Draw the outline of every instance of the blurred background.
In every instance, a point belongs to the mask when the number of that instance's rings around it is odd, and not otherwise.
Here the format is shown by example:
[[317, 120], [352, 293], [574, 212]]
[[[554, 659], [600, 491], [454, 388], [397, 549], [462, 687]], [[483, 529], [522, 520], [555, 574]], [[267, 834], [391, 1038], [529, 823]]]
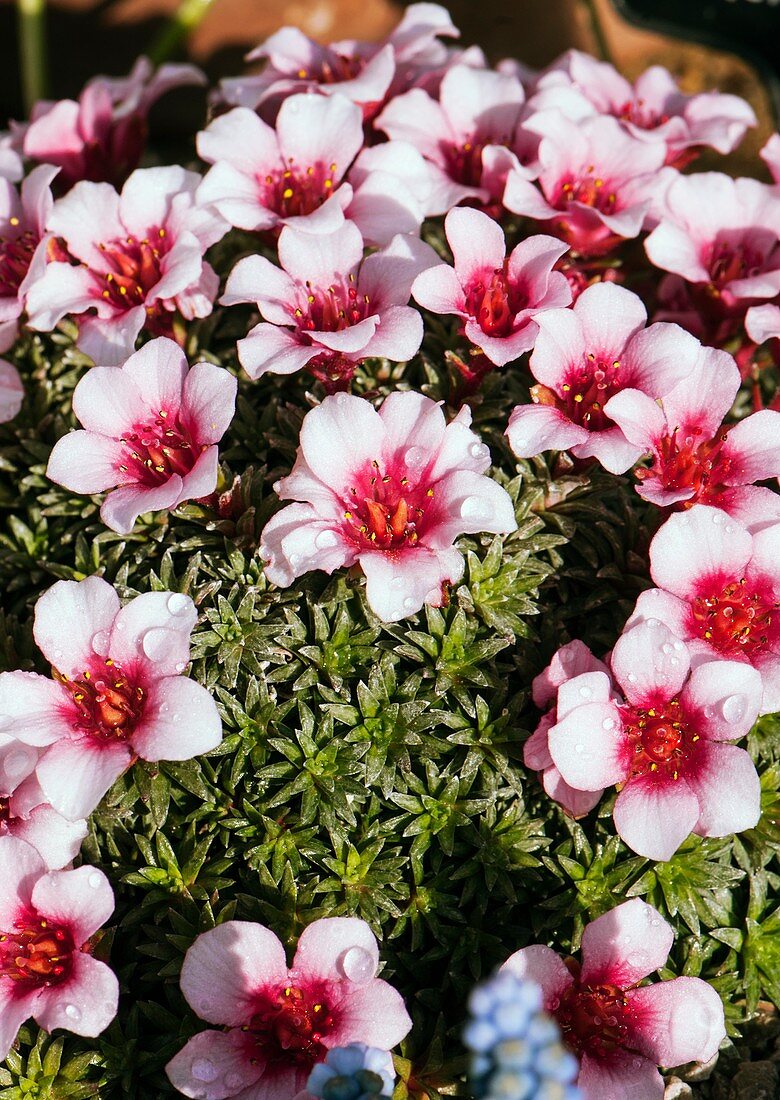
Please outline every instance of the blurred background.
[[[652, 64], [663, 64], [677, 76], [686, 92], [714, 88], [748, 98], [761, 122], [726, 166], [733, 172], [762, 172], [756, 153], [775, 125], [768, 86], [773, 63], [763, 70], [727, 49], [688, 40], [681, 35], [739, 47], [741, 29], [760, 43], [766, 41], [769, 55], [780, 41], [780, 7], [777, 0], [452, 0], [444, 1], [467, 44], [478, 43], [493, 61], [509, 55], [540, 68], [568, 47], [576, 47], [607, 58], [631, 78]], [[177, 46], [173, 57], [192, 59], [213, 79], [242, 70], [246, 51], [284, 24], [293, 24], [320, 41], [348, 38], [378, 39], [399, 20], [404, 4], [388, 0], [185, 0], [186, 16], [196, 25]], [[86, 80], [97, 73], [120, 75], [128, 71], [135, 57], [159, 43], [182, 0], [49, 0], [46, 15], [48, 56], [47, 81], [50, 98], [75, 97]], [[13, 0], [0, 0], [0, 42], [8, 55], [0, 70], [0, 109], [4, 119], [24, 117], [16, 50], [16, 11]], [[193, 129], [202, 118], [205, 98], [189, 89], [164, 97], [151, 121], [159, 136]], [[658, 12], [667, 18], [659, 33]]]

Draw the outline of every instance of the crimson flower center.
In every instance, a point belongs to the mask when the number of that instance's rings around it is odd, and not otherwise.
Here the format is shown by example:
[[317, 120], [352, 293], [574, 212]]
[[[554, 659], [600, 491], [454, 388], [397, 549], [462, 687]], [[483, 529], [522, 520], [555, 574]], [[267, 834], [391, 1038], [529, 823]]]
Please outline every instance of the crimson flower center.
[[581, 176], [571, 176], [560, 183], [552, 205], [559, 210], [565, 210], [570, 203], [575, 202], [591, 207], [605, 214], [613, 214], [617, 208], [617, 196], [602, 177], [598, 176], [594, 165], [589, 165]]
[[363, 321], [372, 314], [370, 295], [360, 293], [354, 285], [355, 279], [351, 273], [345, 283], [331, 285], [326, 289], [313, 288], [308, 282], [306, 286], [307, 292], [305, 308], [301, 306], [294, 309], [294, 318], [300, 332], [326, 331], [331, 332], [347, 329]]
[[313, 80], [319, 83], [330, 84], [339, 83], [355, 79], [364, 70], [366, 62], [361, 56], [350, 56], [331, 52], [330, 57], [322, 59], [318, 71], [310, 71], [304, 68], [299, 69], [296, 75], [301, 80]]
[[0, 297], [16, 297], [19, 287], [27, 274], [32, 257], [38, 242], [35, 234], [28, 230], [13, 239], [0, 237]]
[[423, 482], [412, 483], [406, 473], [383, 473], [378, 462], [373, 462], [350, 490], [350, 502], [344, 513], [348, 538], [362, 548], [396, 550], [416, 545], [434, 496], [434, 489]]
[[722, 653], [730, 654], [743, 653], [750, 659], [753, 655], [762, 650], [777, 633], [777, 622], [775, 618], [779, 605], [773, 597], [771, 585], [750, 584], [744, 577], [706, 595], [696, 596], [692, 602], [693, 625], [699, 635]]
[[504, 337], [511, 334], [515, 316], [527, 303], [527, 299], [520, 287], [511, 284], [508, 278], [505, 263], [503, 268], [487, 271], [470, 285], [466, 292], [466, 310], [477, 322], [487, 335], [495, 337]]
[[531, 391], [534, 402], [555, 406], [565, 412], [572, 421], [594, 431], [600, 431], [612, 426], [612, 421], [603, 413], [603, 406], [611, 397], [631, 383], [621, 368], [620, 360], [610, 360], [606, 357], [589, 353], [584, 358], [582, 367], [574, 366], [570, 368], [558, 395], [543, 385], [534, 386]]
[[712, 246], [709, 257], [705, 257], [705, 266], [709, 269], [712, 288], [716, 290], [733, 281], [754, 276], [777, 264], [772, 254], [776, 250], [776, 240], [764, 234], [754, 234], [749, 239], [729, 236], [718, 236]]
[[259, 180], [263, 205], [276, 213], [281, 217], [302, 216], [310, 214], [323, 204], [332, 192], [335, 184], [336, 163], [331, 163], [327, 166], [321, 162], [303, 169], [294, 167], [290, 161], [287, 168], [266, 175]]
[[73, 723], [74, 729], [104, 742], [126, 740], [132, 733], [140, 717], [143, 708], [145, 693], [143, 688], [133, 683], [120, 667], [106, 658], [96, 671], [85, 670], [79, 679], [70, 680], [55, 673], [55, 677], [60, 680], [69, 692], [76, 706], [77, 713]]
[[331, 1011], [324, 999], [315, 999], [300, 987], [288, 986], [280, 990], [274, 1000], [252, 1017], [246, 1029], [253, 1034], [264, 1059], [309, 1066], [325, 1059], [326, 1049], [322, 1040], [334, 1022]]
[[46, 921], [34, 910], [15, 921], [12, 930], [0, 932], [0, 980], [8, 979], [21, 988], [32, 988], [56, 985], [67, 978], [71, 968], [72, 954], [75, 948], [72, 936], [68, 929]]
[[198, 458], [206, 447], [195, 443], [191, 435], [181, 423], [177, 415], [172, 416], [165, 410], [161, 410], [155, 419], [136, 425], [119, 440], [124, 449], [124, 460], [119, 468], [122, 473], [130, 472], [135, 480], [147, 486], [163, 485], [173, 474], [184, 476], [191, 472]]
[[669, 121], [670, 116], [648, 107], [644, 99], [640, 98], [627, 101], [614, 112], [615, 116], [622, 121], [630, 123], [642, 129], [651, 130], [659, 127]]
[[682, 713], [679, 700], [675, 698], [659, 708], [621, 707], [624, 729], [633, 748], [633, 755], [630, 764], [633, 777], [659, 773], [676, 781], [692, 745], [700, 740], [699, 735], [689, 729]]
[[[460, 143], [442, 143], [441, 148], [450, 178], [465, 186], [474, 187], [481, 187], [483, 169], [482, 154], [487, 142], [479, 141], [475, 136]], [[497, 140], [493, 144], [506, 144], [506, 140]]]
[[727, 487], [726, 482], [730, 467], [730, 460], [720, 454], [723, 445], [727, 438], [727, 431], [723, 431], [713, 438], [697, 442], [692, 434], [681, 441], [678, 430], [678, 428], [658, 440], [656, 457], [651, 467], [637, 470], [636, 475], [639, 481], [655, 476], [668, 490], [692, 490], [692, 495], [686, 503], [716, 503]]
[[557, 1008], [551, 1009], [561, 1029], [563, 1041], [578, 1057], [586, 1053], [599, 1058], [607, 1057], [615, 1051], [625, 1047], [631, 1032], [631, 1009], [623, 991], [611, 984], [581, 985], [576, 982], [563, 994]]
[[149, 236], [139, 240], [132, 236], [97, 245], [110, 269], [100, 276], [104, 286], [101, 292], [103, 298], [116, 307], [128, 310], [144, 303], [148, 294], [161, 279], [161, 259], [168, 249], [165, 229], [149, 230]]

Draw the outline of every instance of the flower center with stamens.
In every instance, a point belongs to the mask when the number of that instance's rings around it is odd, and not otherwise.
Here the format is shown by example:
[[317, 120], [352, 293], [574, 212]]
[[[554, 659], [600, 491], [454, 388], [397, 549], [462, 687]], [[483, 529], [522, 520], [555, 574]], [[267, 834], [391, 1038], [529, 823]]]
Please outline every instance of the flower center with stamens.
[[109, 269], [100, 276], [102, 297], [117, 308], [128, 310], [144, 304], [148, 294], [161, 279], [161, 258], [168, 250], [168, 242], [165, 228], [149, 229], [148, 235], [141, 240], [132, 236], [98, 244]]
[[101, 742], [125, 741], [131, 735], [140, 717], [144, 705], [145, 693], [143, 688], [133, 683], [120, 667], [108, 658], [91, 670], [85, 670], [80, 678], [71, 680], [62, 676], [54, 670], [54, 675], [67, 689], [76, 707], [76, 715], [71, 720], [75, 732], [91, 736]]
[[[453, 143], [443, 143], [441, 148], [450, 177], [455, 181], [465, 186], [472, 187], [480, 187], [482, 182], [483, 166], [482, 155], [486, 142], [482, 142], [473, 137], [459, 144]], [[497, 140], [492, 144], [505, 144], [505, 142]]]
[[270, 1063], [277, 1062], [292, 1063], [307, 1067], [324, 1060], [326, 1049], [322, 1041], [334, 1022], [331, 1010], [323, 997], [314, 997], [311, 993], [296, 986], [287, 986], [280, 990], [274, 1000], [264, 1005], [261, 1011], [253, 1016], [245, 1029], [253, 1035], [263, 1059]]
[[631, 1009], [623, 991], [614, 985], [606, 984], [580, 985], [577, 981], [562, 994], [558, 1007], [551, 1010], [560, 1027], [564, 1043], [578, 1056], [588, 1053], [591, 1057], [604, 1058], [625, 1047], [631, 1033]]
[[778, 636], [778, 612], [780, 605], [774, 596], [772, 584], [768, 579], [762, 583], [759, 579], [749, 582], [743, 577], [709, 593], [694, 598], [691, 605], [693, 626], [697, 634], [725, 655], [744, 654], [749, 660]]
[[425, 483], [424, 470], [417, 466], [418, 456], [413, 454], [406, 462], [402, 462], [403, 472], [383, 473], [378, 462], [373, 462], [350, 489], [350, 500], [344, 515], [347, 536], [362, 549], [368, 548], [394, 551], [413, 546], [417, 543], [433, 505], [434, 489]]
[[643, 98], [629, 100], [612, 112], [619, 120], [630, 123], [642, 129], [653, 130], [665, 124], [670, 119], [670, 115], [649, 108]]
[[7, 979], [26, 990], [55, 985], [67, 979], [70, 973], [75, 945], [68, 929], [49, 922], [32, 909], [15, 921], [12, 929], [0, 932], [0, 980]]
[[678, 778], [692, 744], [699, 742], [699, 735], [690, 730], [681, 711], [679, 700], [675, 698], [659, 708], [645, 708], [626, 706], [620, 708], [624, 731], [633, 749], [630, 765], [632, 777], [658, 773], [673, 780]]
[[663, 436], [657, 443], [657, 451], [652, 466], [635, 470], [637, 480], [643, 481], [651, 477], [658, 479], [665, 489], [676, 491], [691, 489], [693, 494], [680, 505], [688, 508], [694, 503], [717, 504], [721, 496], [728, 488], [726, 482], [730, 469], [731, 461], [720, 453], [727, 436], [727, 430], [722, 431], [714, 438], [698, 442], [693, 434], [681, 440], [677, 428], [672, 433]]
[[38, 240], [31, 231], [26, 231], [13, 239], [0, 237], [0, 297], [16, 297], [19, 287], [27, 274]]
[[487, 271], [469, 286], [466, 292], [466, 310], [478, 323], [485, 334], [494, 337], [504, 337], [511, 334], [515, 316], [527, 303], [527, 297], [520, 287], [509, 283], [506, 261], [503, 268]]
[[710, 273], [710, 292], [717, 295], [721, 289], [733, 281], [749, 278], [778, 266], [778, 250], [776, 237], [766, 231], [753, 230], [749, 236], [736, 233], [719, 233], [708, 251], [702, 258], [704, 265]]
[[124, 449], [124, 457], [119, 469], [123, 474], [130, 472], [135, 480], [146, 486], [157, 486], [165, 483], [174, 474], [184, 477], [192, 470], [201, 453], [206, 449], [206, 445], [199, 445], [194, 442], [190, 434], [181, 424], [177, 415], [172, 415], [163, 409], [154, 420], [135, 425], [132, 430], [121, 437], [120, 441]]
[[617, 196], [604, 179], [597, 174], [594, 165], [589, 165], [582, 176], [569, 178], [561, 182], [551, 200], [551, 205], [563, 212], [571, 202], [576, 202], [593, 208], [604, 214], [614, 214], [618, 206]]
[[333, 192], [337, 184], [335, 177], [337, 166], [334, 162], [327, 165], [321, 163], [305, 168], [294, 167], [290, 161], [286, 169], [265, 175], [258, 180], [261, 191], [261, 201], [264, 207], [273, 211], [281, 217], [303, 216], [310, 214], [321, 206]]
[[293, 316], [299, 332], [303, 334], [314, 331], [340, 331], [356, 325], [372, 314], [370, 295], [359, 293], [355, 285], [354, 275], [350, 275], [346, 281], [335, 283], [325, 289], [313, 288], [310, 283], [306, 284], [307, 293], [305, 307], [302, 305], [294, 309]]
[[603, 407], [610, 398], [628, 385], [630, 381], [622, 371], [620, 359], [611, 360], [607, 357], [588, 353], [583, 359], [583, 366], [570, 368], [558, 394], [541, 384], [531, 388], [531, 396], [535, 403], [551, 405], [561, 409], [574, 423], [582, 425], [592, 431], [601, 431], [613, 426], [613, 421], [603, 413]]

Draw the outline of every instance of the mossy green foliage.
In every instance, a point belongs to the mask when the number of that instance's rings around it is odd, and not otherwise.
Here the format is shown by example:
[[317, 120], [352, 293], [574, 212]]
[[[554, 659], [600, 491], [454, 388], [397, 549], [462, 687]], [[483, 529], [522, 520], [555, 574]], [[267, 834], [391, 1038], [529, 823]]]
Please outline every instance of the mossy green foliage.
[[[53, 442], [75, 424], [70, 410], [73, 387], [87, 368], [67, 332], [25, 339], [14, 354], [28, 392], [23, 412], [0, 430], [0, 587], [5, 595], [0, 666], [48, 671], [32, 641], [32, 613], [36, 597], [56, 580], [100, 573], [125, 597], [157, 589], [187, 592], [199, 608], [191, 674], [214, 694], [224, 719], [225, 742], [208, 757], [177, 764], [137, 764], [119, 780], [93, 816], [83, 857], [105, 870], [116, 890], [117, 909], [96, 950], [118, 973], [122, 989], [118, 1018], [101, 1038], [49, 1037], [28, 1024], [0, 1074], [0, 1099], [101, 1097], [152, 1100], [172, 1093], [162, 1068], [190, 1035], [203, 1027], [180, 995], [177, 978], [184, 953], [198, 933], [231, 917], [267, 923], [291, 948], [306, 923], [329, 914], [366, 918], [380, 939], [385, 976], [402, 991], [415, 1022], [399, 1062], [399, 1096], [436, 1097], [463, 1074], [459, 1032], [469, 987], [513, 951], [532, 942], [547, 942], [564, 952], [577, 949], [584, 924], [628, 897], [642, 895], [672, 921], [677, 935], [665, 977], [684, 972], [709, 979], [724, 997], [732, 1036], [762, 998], [778, 999], [780, 964], [777, 849], [780, 724], [774, 716], [761, 720], [749, 744], [763, 780], [766, 810], [759, 827], [734, 839], [688, 841], [669, 863], [656, 865], [629, 852], [614, 834], [610, 796], [582, 823], [567, 819], [522, 765], [522, 745], [538, 720], [529, 685], [560, 644], [579, 636], [601, 655], [614, 643], [640, 591], [649, 584], [646, 549], [660, 518], [624, 478], [576, 468], [559, 456], [517, 464], [503, 436], [510, 409], [528, 398], [529, 377], [521, 362], [491, 373], [472, 403], [476, 429], [492, 450], [495, 477], [515, 499], [519, 530], [506, 538], [463, 538], [467, 568], [447, 607], [384, 627], [367, 607], [359, 574], [310, 574], [288, 591], [270, 590], [256, 553], [259, 531], [279, 504], [271, 486], [292, 465], [302, 416], [322, 394], [305, 375], [240, 382], [238, 413], [221, 447], [221, 482], [215, 498], [142, 519], [130, 537], [117, 536], [100, 525], [97, 500], [77, 498], [47, 481], [44, 468]], [[458, 384], [445, 352], [460, 349], [454, 327], [430, 316], [423, 353], [405, 367], [371, 361], [356, 376], [354, 391], [377, 401], [395, 387], [415, 388], [457, 405]], [[250, 310], [220, 311], [191, 329], [188, 350], [238, 370], [234, 341], [246, 331]], [[214, 251], [223, 275], [240, 252], [258, 246], [235, 233]]]

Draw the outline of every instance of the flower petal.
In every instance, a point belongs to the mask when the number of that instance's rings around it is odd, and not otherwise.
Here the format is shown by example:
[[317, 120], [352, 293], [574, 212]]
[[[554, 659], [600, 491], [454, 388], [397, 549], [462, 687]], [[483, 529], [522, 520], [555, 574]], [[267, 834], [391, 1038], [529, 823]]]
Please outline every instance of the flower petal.
[[57, 811], [70, 820], [77, 820], [89, 817], [107, 791], [131, 762], [130, 750], [123, 744], [107, 744], [88, 737], [77, 740], [64, 737], [45, 752], [37, 766], [36, 775], [48, 801]]
[[343, 1046], [355, 1041], [387, 1051], [396, 1046], [410, 1031], [412, 1023], [401, 996], [391, 985], [381, 980], [372, 980], [360, 986], [349, 985], [336, 1009], [337, 1022], [328, 1036], [328, 1046]]
[[166, 1072], [174, 1088], [185, 1096], [199, 1100], [222, 1100], [246, 1094], [242, 1091], [257, 1083], [264, 1071], [264, 1063], [258, 1060], [252, 1039], [238, 1029], [226, 1032], [206, 1030], [194, 1036], [166, 1065]]
[[90, 666], [96, 654], [92, 643], [96, 635], [110, 630], [119, 609], [119, 599], [114, 587], [100, 577], [92, 576], [82, 581], [58, 581], [39, 598], [35, 607], [34, 634], [36, 643], [46, 659], [60, 672], [69, 678], [78, 677]]
[[699, 803], [692, 786], [683, 777], [673, 780], [653, 775], [631, 778], [618, 796], [613, 813], [616, 830], [627, 846], [640, 855], [658, 861], [669, 860], [693, 830], [699, 818]]
[[698, 978], [685, 976], [628, 991], [627, 996], [631, 1009], [638, 1019], [631, 1043], [656, 1064], [668, 1067], [677, 1066], [692, 1061], [707, 1062], [714, 1056], [726, 1035], [723, 1004], [716, 990], [706, 982]]
[[691, 768], [686, 771], [686, 778], [698, 801], [699, 816], [694, 829], [699, 835], [716, 837], [727, 836], [755, 827], [761, 817], [761, 785], [754, 763], [746, 751], [734, 745], [711, 742], [702, 744]]
[[30, 906], [35, 884], [48, 870], [41, 856], [35, 848], [21, 840], [10, 836], [0, 836], [0, 929], [12, 929], [21, 909]]
[[593, 702], [577, 707], [550, 728], [548, 742], [552, 759], [566, 782], [578, 790], [591, 791], [601, 790], [625, 779], [628, 773], [627, 751], [618, 713], [612, 704]]
[[535, 982], [542, 988], [545, 1008], [557, 1007], [557, 1002], [573, 982], [572, 976], [560, 957], [553, 949], [543, 945], [531, 945], [512, 954], [502, 965], [500, 970], [507, 970], [522, 979]]
[[118, 1005], [119, 987], [116, 976], [109, 966], [87, 954], [79, 952], [73, 955], [71, 972], [67, 981], [46, 991], [39, 999], [34, 1008], [33, 1015], [37, 1023], [48, 1032], [61, 1027], [83, 1037], [95, 1037], [103, 1032], [115, 1017]]
[[626, 699], [634, 706], [651, 707], [657, 703], [668, 701], [679, 693], [687, 677], [690, 666], [690, 657], [684, 644], [659, 620], [651, 619], [637, 624], [624, 631], [615, 645], [610, 660], [613, 674], [619, 683]]
[[638, 898], [633, 898], [609, 911], [587, 925], [582, 936], [582, 982], [589, 984], [604, 982], [626, 989], [664, 966], [674, 940], [674, 931], [655, 909]]
[[656, 585], [683, 599], [696, 595], [696, 582], [701, 578], [733, 577], [742, 575], [751, 555], [752, 539], [745, 529], [720, 509], [702, 505], [697, 505], [684, 513], [670, 516], [655, 536], [650, 546], [651, 574]]
[[655, 1064], [650, 1060], [622, 1050], [617, 1050], [607, 1059], [598, 1059], [588, 1054], [583, 1055], [577, 1083], [582, 1095], [582, 1100], [627, 1100], [630, 1096], [639, 1100], [664, 1100], [664, 1082]]
[[222, 739], [222, 726], [215, 702], [207, 690], [194, 681], [183, 676], [168, 676], [154, 682], [148, 690], [142, 721], [132, 734], [131, 743], [136, 753], [145, 760], [187, 760], [217, 748]]
[[119, 611], [112, 626], [109, 645], [109, 656], [117, 664], [125, 668], [143, 666], [149, 679], [154, 680], [175, 675], [183, 671], [189, 661], [190, 636], [197, 619], [197, 612], [190, 597], [180, 593], [162, 592], [149, 592], [136, 597]]
[[379, 952], [376, 938], [366, 922], [356, 918], [332, 917], [318, 919], [307, 926], [301, 934], [291, 970], [295, 973], [311, 978], [334, 980], [350, 979], [350, 963], [359, 964], [364, 981], [375, 978], [379, 960]]

